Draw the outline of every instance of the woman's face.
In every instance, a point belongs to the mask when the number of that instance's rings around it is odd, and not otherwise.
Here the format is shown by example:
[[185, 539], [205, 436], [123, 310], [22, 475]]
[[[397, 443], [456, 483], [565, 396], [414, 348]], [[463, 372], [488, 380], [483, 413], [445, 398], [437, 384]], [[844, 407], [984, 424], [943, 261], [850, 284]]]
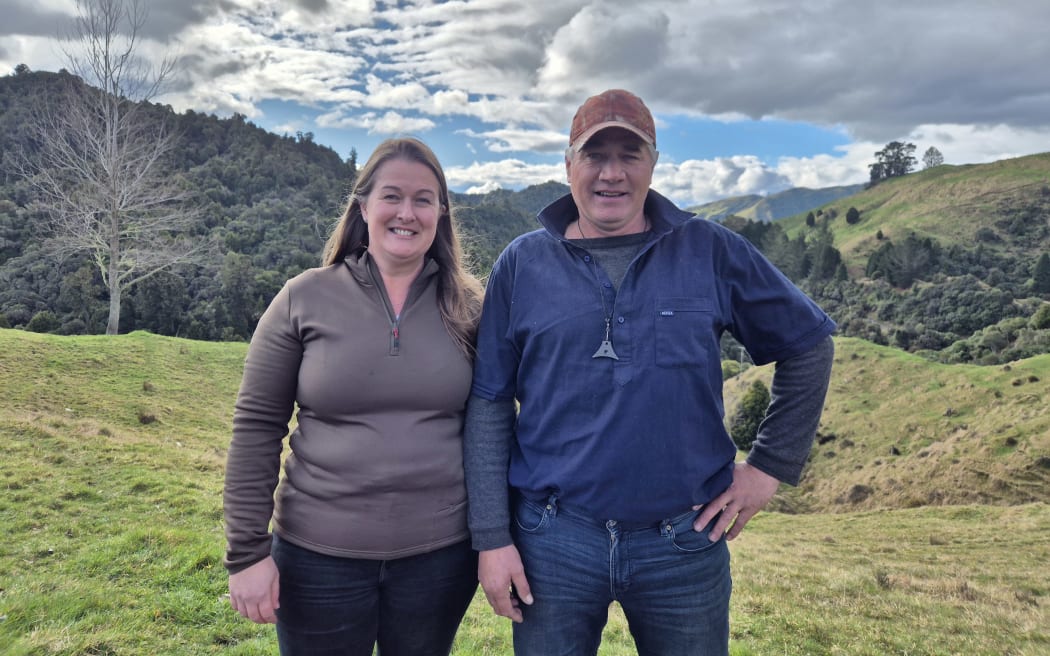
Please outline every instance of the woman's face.
[[440, 189], [437, 177], [429, 167], [415, 160], [392, 159], [377, 167], [371, 191], [361, 204], [361, 212], [368, 226], [369, 244], [368, 250], [382, 272], [408, 271], [422, 266], [424, 256], [434, 241], [441, 212]]

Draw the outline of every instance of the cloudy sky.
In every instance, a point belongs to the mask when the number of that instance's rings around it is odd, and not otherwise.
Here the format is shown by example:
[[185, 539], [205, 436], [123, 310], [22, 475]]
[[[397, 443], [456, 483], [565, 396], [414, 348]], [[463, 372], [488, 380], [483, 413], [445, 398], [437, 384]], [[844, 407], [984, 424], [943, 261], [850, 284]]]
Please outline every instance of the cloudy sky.
[[[687, 206], [735, 195], [866, 182], [873, 153], [894, 139], [916, 143], [918, 156], [933, 145], [949, 164], [979, 163], [1050, 150], [1050, 0], [485, 0], [388, 2], [364, 0], [141, 0], [150, 10], [140, 53], [147, 56], [179, 55], [179, 78], [160, 100], [180, 111], [191, 109], [227, 117], [237, 111], [262, 128], [278, 133], [308, 132], [346, 157], [354, 146], [361, 162], [386, 137], [411, 133], [432, 144], [445, 166], [451, 186], [461, 192], [565, 180], [562, 157], [572, 113], [587, 96], [617, 86], [640, 94], [656, 115], [660, 156], [653, 187]], [[68, 32], [75, 0], [0, 0], [0, 75], [23, 63], [35, 70], [57, 70], [65, 65], [60, 35]]]

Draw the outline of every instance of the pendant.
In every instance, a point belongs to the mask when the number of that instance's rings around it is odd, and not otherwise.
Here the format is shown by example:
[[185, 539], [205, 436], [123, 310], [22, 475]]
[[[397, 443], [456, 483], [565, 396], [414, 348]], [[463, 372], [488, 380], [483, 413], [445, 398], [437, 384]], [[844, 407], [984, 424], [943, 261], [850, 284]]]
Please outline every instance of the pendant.
[[605, 320], [605, 338], [600, 345], [596, 352], [592, 355], [592, 359], [601, 358], [607, 358], [615, 360], [619, 359], [613, 348], [610, 338], [611, 332], [611, 318], [607, 317]]
[[607, 358], [615, 360], [618, 360], [618, 356], [615, 352], [611, 343], [609, 340], [603, 340], [600, 346], [592, 356], [592, 358]]

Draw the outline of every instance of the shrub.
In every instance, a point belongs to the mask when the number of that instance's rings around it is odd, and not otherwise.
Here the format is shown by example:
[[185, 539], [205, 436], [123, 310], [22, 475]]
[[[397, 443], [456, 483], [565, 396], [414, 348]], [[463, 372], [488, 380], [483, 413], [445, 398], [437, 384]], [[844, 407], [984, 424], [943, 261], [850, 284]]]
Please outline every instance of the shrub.
[[739, 374], [747, 368], [744, 363], [734, 360], [722, 360], [721, 364], [723, 381]]
[[744, 396], [731, 422], [730, 429], [730, 435], [738, 449], [746, 451], [750, 449], [757, 436], [759, 428], [770, 402], [769, 390], [761, 380], [755, 380]]
[[45, 333], [53, 332], [58, 329], [61, 325], [56, 315], [50, 311], [45, 310], [36, 313], [30, 320], [26, 327], [30, 332]]
[[1036, 330], [1050, 329], [1050, 303], [1043, 303], [1034, 314], [1031, 320], [1031, 327]]

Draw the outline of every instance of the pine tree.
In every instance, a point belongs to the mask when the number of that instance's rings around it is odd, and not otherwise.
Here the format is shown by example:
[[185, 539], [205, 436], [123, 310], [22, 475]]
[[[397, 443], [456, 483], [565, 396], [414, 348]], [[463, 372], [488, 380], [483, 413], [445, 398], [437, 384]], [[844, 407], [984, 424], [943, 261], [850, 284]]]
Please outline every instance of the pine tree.
[[1039, 294], [1046, 294], [1050, 293], [1050, 256], [1045, 251], [1039, 258], [1033, 270], [1033, 291]]

